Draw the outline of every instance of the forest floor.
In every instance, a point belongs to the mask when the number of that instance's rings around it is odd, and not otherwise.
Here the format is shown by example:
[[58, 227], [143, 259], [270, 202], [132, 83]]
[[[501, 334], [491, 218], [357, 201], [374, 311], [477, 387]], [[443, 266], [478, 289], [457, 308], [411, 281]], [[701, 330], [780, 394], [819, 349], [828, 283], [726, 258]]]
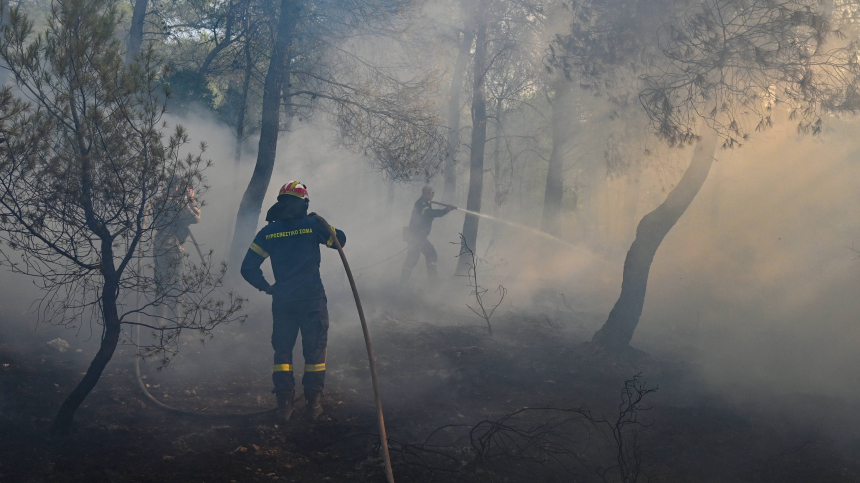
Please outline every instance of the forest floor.
[[[588, 315], [564, 309], [536, 314], [509, 310], [494, 317], [492, 336], [473, 319], [466, 321], [430, 310], [393, 306], [369, 317], [377, 361], [396, 481], [632, 481], [638, 467], [638, 481], [689, 482], [860, 482], [860, 405], [814, 396], [781, 397], [764, 406], [738, 404], [727, 394], [715, 393], [699, 381], [699, 369], [682, 355], [657, 357], [634, 349], [620, 355], [598, 351], [587, 343], [588, 332], [577, 329]], [[312, 424], [297, 414], [289, 425], [277, 425], [269, 415], [248, 419], [198, 419], [167, 414], [146, 401], [136, 385], [131, 346], [123, 346], [77, 414], [73, 434], [64, 438], [47, 437], [53, 415], [89, 363], [92, 353], [74, 348], [60, 353], [35, 335], [0, 338], [0, 482], [385, 482], [364, 346], [358, 328], [341, 326], [329, 349], [324, 418]], [[229, 356], [211, 358], [202, 368], [192, 349], [162, 372], [147, 362], [142, 370], [154, 396], [176, 407], [206, 412], [253, 411], [271, 406], [266, 324], [248, 325], [241, 331], [233, 330]], [[637, 374], [642, 387], [658, 389], [645, 395], [636, 415], [644, 425], [620, 428], [624, 457], [619, 460], [614, 432], [623, 386]]]

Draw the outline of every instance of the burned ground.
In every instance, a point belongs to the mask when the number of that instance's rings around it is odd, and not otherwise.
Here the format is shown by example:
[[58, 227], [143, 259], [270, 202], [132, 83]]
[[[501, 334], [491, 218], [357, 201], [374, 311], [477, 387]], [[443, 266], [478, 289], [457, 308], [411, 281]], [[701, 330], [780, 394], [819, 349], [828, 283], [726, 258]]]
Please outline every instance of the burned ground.
[[[565, 309], [539, 312], [508, 310], [495, 317], [493, 336], [462, 312], [436, 313], [433, 320], [417, 311], [393, 308], [370, 317], [396, 481], [602, 481], [620, 481], [611, 424], [596, 424], [585, 418], [615, 420], [624, 382], [639, 373], [646, 387], [659, 389], [646, 395], [638, 417], [646, 426], [624, 429], [625, 448], [631, 448], [632, 429], [638, 430], [635, 446], [641, 458], [641, 481], [860, 481], [860, 443], [857, 404], [798, 392], [765, 405], [738, 402], [728, 393], [716, 393], [700, 381], [698, 368], [682, 355], [657, 356], [634, 350], [619, 356], [596, 351], [587, 342], [589, 315]], [[77, 415], [73, 435], [59, 440], [46, 436], [54, 412], [89, 362], [87, 350], [61, 352], [49, 347], [40, 332], [0, 342], [0, 482], [117, 482], [384, 481], [365, 351], [358, 326], [342, 324], [332, 328], [338, 336], [330, 348], [324, 420], [313, 424], [296, 417], [290, 427], [279, 427], [267, 416], [244, 420], [191, 418], [168, 414], [146, 402], [135, 384], [131, 346], [123, 347]], [[197, 346], [190, 338], [179, 358], [162, 372], [151, 361], [142, 367], [152, 394], [170, 405], [203, 413], [259, 410], [271, 405], [267, 324], [227, 328], [217, 337], [230, 340], [228, 356], [201, 358], [212, 345]]]

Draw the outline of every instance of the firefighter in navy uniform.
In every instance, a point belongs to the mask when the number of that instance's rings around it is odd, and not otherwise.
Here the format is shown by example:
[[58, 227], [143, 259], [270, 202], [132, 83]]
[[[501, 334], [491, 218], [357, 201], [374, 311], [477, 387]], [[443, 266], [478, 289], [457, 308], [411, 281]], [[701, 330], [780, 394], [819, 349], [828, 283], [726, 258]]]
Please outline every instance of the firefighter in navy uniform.
[[409, 225], [404, 231], [404, 239], [408, 243], [407, 254], [401, 273], [401, 283], [405, 283], [409, 279], [412, 269], [417, 265], [420, 255], [424, 255], [427, 267], [427, 274], [430, 281], [434, 282], [437, 277], [437, 254], [433, 246], [428, 239], [432, 226], [433, 219], [445, 215], [457, 207], [448, 205], [441, 209], [432, 209], [431, 202], [435, 193], [431, 186], [423, 186], [422, 195], [415, 203], [412, 212]]
[[[298, 181], [292, 181], [281, 188], [277, 203], [269, 209], [266, 219], [269, 224], [258, 232], [242, 263], [241, 274], [254, 287], [273, 296], [272, 304], [273, 322], [272, 345], [274, 349], [273, 390], [278, 400], [279, 418], [282, 422], [288, 421], [294, 409], [294, 385], [292, 353], [299, 331], [302, 335], [302, 346], [305, 365], [302, 381], [306, 403], [306, 417], [316, 420], [322, 412], [321, 399], [324, 386], [327, 333], [329, 325], [326, 297], [319, 270], [321, 258], [319, 244], [336, 249], [327, 226], [307, 211], [309, 202], [307, 188]], [[274, 286], [267, 283], [260, 266], [270, 256], [275, 280]], [[337, 238], [343, 246], [346, 241], [344, 232], [336, 230]]]

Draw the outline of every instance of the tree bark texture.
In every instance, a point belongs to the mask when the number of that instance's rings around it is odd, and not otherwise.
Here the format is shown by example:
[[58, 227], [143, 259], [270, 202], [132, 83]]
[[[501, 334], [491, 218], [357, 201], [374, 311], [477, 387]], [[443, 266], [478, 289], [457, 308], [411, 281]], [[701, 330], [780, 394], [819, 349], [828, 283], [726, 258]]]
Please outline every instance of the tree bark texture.
[[[5, 62], [0, 61], [0, 88], [6, 85], [10, 71], [6, 66]], [[2, 5], [3, 10], [2, 12], [2, 25], [6, 25], [10, 22], [8, 21], [9, 11], [9, 7], [8, 2], [3, 2]]]
[[[244, 140], [245, 118], [247, 110], [247, 101], [249, 93], [252, 73], [253, 69], [253, 60], [250, 39], [246, 36], [244, 44], [243, 48], [245, 57], [245, 66], [242, 87], [242, 91], [240, 103], [238, 110], [236, 133], [236, 144], [234, 156], [234, 161], [237, 166], [241, 160], [241, 157]], [[245, 17], [245, 29], [246, 35], [250, 32], [250, 14], [246, 10]]]
[[111, 248], [112, 238], [102, 240], [102, 249], [103, 261], [102, 274], [104, 283], [101, 295], [101, 307], [104, 326], [100, 347], [84, 376], [62, 404], [56, 416], [50, 432], [55, 435], [65, 435], [70, 431], [76, 410], [96, 385], [109, 361], [111, 360], [117, 346], [121, 331], [117, 301], [119, 286], [119, 277], [113, 264], [113, 252]]
[[572, 91], [571, 83], [563, 77], [556, 82], [555, 91], [555, 97], [552, 107], [552, 144], [545, 189], [545, 194], [541, 230], [551, 234], [558, 234], [558, 223], [562, 205], [564, 185], [563, 186], [564, 150], [567, 143], [570, 126], [566, 121], [569, 117], [565, 111], [570, 108], [568, 100]]
[[706, 180], [712, 164], [717, 144], [717, 136], [711, 129], [707, 128], [695, 147], [691, 162], [681, 179], [662, 204], [641, 219], [636, 231], [636, 236], [628, 252], [624, 265], [621, 293], [602, 328], [594, 334], [592, 341], [595, 345], [615, 350], [627, 347], [637, 326], [643, 309], [650, 267], [661, 242], [689, 206]]
[[493, 148], [493, 177], [494, 201], [492, 204], [492, 214], [498, 216], [502, 200], [499, 194], [502, 188], [501, 183], [502, 183], [501, 160], [500, 152], [501, 148], [501, 141], [503, 133], [503, 118], [502, 99], [496, 99], [494, 109], [494, 115], [495, 121], [494, 125]]
[[128, 43], [127, 46], [126, 63], [130, 63], [140, 51], [142, 43], [146, 12], [148, 5], [148, 0], [136, 0], [134, 4], [133, 12], [130, 26]]
[[[466, 210], [480, 213], [483, 186], [484, 166], [484, 150], [486, 141], [487, 125], [486, 105], [484, 84], [485, 80], [487, 38], [486, 40], [487, 27], [482, 4], [479, 4], [475, 32], [476, 44], [473, 65], [472, 112], [472, 127], [470, 161], [469, 185]], [[480, 217], [466, 213], [463, 228], [463, 243], [475, 251]], [[457, 275], [467, 275], [471, 261], [469, 257], [462, 254], [468, 253], [462, 245], [456, 271]]]
[[265, 79], [262, 106], [261, 126], [257, 162], [250, 181], [241, 201], [237, 216], [230, 254], [230, 260], [236, 263], [241, 260], [254, 237], [264, 198], [270, 182], [275, 160], [280, 123], [281, 94], [283, 83], [289, 79], [289, 60], [292, 41], [298, 18], [300, 4], [300, 0], [281, 0], [276, 40]]
[[463, 88], [463, 77], [473, 37], [473, 33], [467, 30], [463, 34], [459, 47], [458, 55], [452, 77], [451, 85], [448, 97], [448, 104], [447, 123], [449, 130], [447, 137], [447, 150], [444, 165], [444, 192], [446, 199], [452, 199], [456, 189], [456, 178], [455, 165], [459, 144], [460, 114], [460, 101]]

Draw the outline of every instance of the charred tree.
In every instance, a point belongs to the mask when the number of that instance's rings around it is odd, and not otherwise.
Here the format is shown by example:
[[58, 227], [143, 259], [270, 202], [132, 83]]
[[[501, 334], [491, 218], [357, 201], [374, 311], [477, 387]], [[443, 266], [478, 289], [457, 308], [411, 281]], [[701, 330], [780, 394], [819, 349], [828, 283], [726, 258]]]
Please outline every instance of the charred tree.
[[560, 76], [555, 85], [555, 95], [552, 106], [552, 145], [545, 188], [545, 194], [541, 230], [553, 234], [557, 233], [557, 224], [561, 211], [564, 188], [564, 148], [568, 141], [569, 124], [565, 122], [568, 117], [566, 111], [570, 108], [568, 100], [572, 92], [572, 85], [564, 76]]
[[[774, 3], [727, 0], [705, 0], [687, 9], [677, 10], [674, 4], [609, 0], [574, 16], [570, 34], [559, 37], [552, 48], [554, 63], [570, 78], [576, 76], [581, 84], [599, 89], [620, 89], [630, 77], [626, 63], [644, 62], [647, 73], [639, 76], [638, 98], [649, 118], [654, 134], [671, 146], [685, 145], [697, 139], [697, 146], [690, 166], [664, 203], [641, 220], [625, 262], [621, 294], [604, 325], [593, 337], [593, 343], [615, 349], [627, 347], [641, 315], [650, 266], [659, 245], [692, 200], [707, 176], [715, 146], [738, 147], [749, 140], [751, 132], [769, 128], [773, 122], [772, 115], [777, 104], [788, 110], [800, 133], [820, 133], [824, 112], [857, 111], [860, 104], [860, 70], [857, 66], [858, 45], [853, 43], [830, 47], [825, 44], [835, 30], [820, 3], [813, 0], [786, 0]], [[644, 28], [622, 28], [634, 19]]]
[[[426, 92], [435, 90], [435, 84], [424, 74], [405, 82], [372, 59], [338, 45], [347, 36], [356, 34], [356, 30], [383, 37], [401, 31], [389, 26], [404, 10], [412, 6], [413, 0], [367, 0], [329, 3], [306, 0], [283, 0], [275, 43], [264, 85], [261, 128], [257, 163], [239, 208], [230, 253], [230, 260], [241, 260], [253, 236], [274, 166], [279, 131], [289, 127], [292, 117], [307, 118], [318, 110], [327, 111], [338, 130], [338, 145], [363, 153], [372, 165], [392, 181], [408, 181], [430, 178], [437, 174], [444, 158], [445, 140], [437, 106]], [[287, 108], [286, 116], [280, 116], [282, 100]]]
[[[467, 210], [480, 213], [483, 188], [484, 166], [484, 152], [486, 141], [487, 127], [486, 99], [484, 86], [487, 60], [487, 23], [485, 15], [486, 5], [481, 1], [476, 8], [475, 19], [475, 52], [473, 58], [473, 77], [471, 114], [472, 125], [469, 180], [469, 186], [467, 198]], [[466, 253], [466, 246], [476, 247], [479, 221], [479, 216], [467, 213], [464, 221], [460, 254]], [[456, 270], [456, 275], [464, 275], [468, 273], [469, 267], [467, 257], [459, 256]]]
[[126, 63], [131, 62], [135, 56], [139, 54], [142, 44], [146, 13], [148, 6], [148, 0], [135, 0], [130, 26], [126, 57]]
[[[163, 91], [157, 74], [165, 69], [149, 45], [128, 66], [115, 32], [122, 17], [111, 0], [58, 0], [52, 8], [45, 32], [32, 38], [32, 23], [17, 7], [10, 9], [9, 23], [0, 31], [0, 58], [11, 70], [17, 88], [26, 100], [13, 98], [9, 86], [0, 90], [0, 135], [6, 139], [0, 149], [0, 263], [16, 273], [35, 277], [46, 295], [39, 301], [39, 319], [74, 328], [88, 315], [103, 326], [100, 347], [86, 373], [61, 406], [51, 430], [59, 435], [69, 431], [76, 410], [95, 386], [114, 353], [124, 324], [136, 323], [153, 329], [155, 343], [142, 347], [147, 354], [161, 354], [165, 364], [177, 350], [176, 341], [183, 329], [209, 335], [218, 324], [235, 320], [243, 300], [230, 294], [227, 301], [213, 296], [220, 287], [224, 269], [214, 274], [208, 261], [194, 267], [162, 289], [140, 260], [139, 254], [154, 247], [155, 235], [175, 220], [174, 214], [191, 203], [186, 190], [205, 191], [203, 172], [208, 163], [199, 155], [180, 155], [189, 138], [179, 125], [172, 136], [165, 137]], [[177, 308], [177, 313], [157, 317], [158, 324], [132, 322], [133, 314], [157, 315], [167, 306]], [[123, 303], [126, 297], [139, 298], [140, 306]]]
[[650, 268], [657, 250], [665, 237], [690, 205], [704, 183], [710, 170], [717, 145], [718, 135], [707, 128], [697, 143], [689, 166], [678, 183], [660, 206], [642, 218], [636, 230], [636, 236], [625, 259], [621, 293], [602, 328], [595, 333], [592, 342], [598, 345], [612, 349], [621, 349], [628, 345], [638, 324], [643, 309]]
[[[66, 434], [71, 427], [75, 412], [96, 385], [100, 378], [105, 368], [112, 358], [117, 346], [121, 332], [121, 324], [117, 305], [119, 289], [119, 281], [114, 261], [115, 257], [111, 246], [113, 239], [106, 230], [98, 230], [103, 232], [100, 236], [101, 240], [102, 262], [99, 268], [103, 275], [102, 297], [99, 309], [102, 313], [104, 329], [101, 338], [100, 347], [82, 379], [75, 387], [59, 408], [51, 429], [52, 434]], [[85, 194], [86, 199], [91, 201], [93, 196]]]
[[[8, 1], [0, 0], [0, 25], [4, 26], [8, 25], [9, 21], [9, 6]], [[6, 85], [9, 77], [9, 70], [4, 63], [0, 62], [0, 90]]]
[[244, 143], [247, 106], [254, 66], [254, 58], [252, 54], [251, 39], [251, 29], [250, 0], [246, 4], [246, 8], [244, 16], [244, 25], [245, 37], [242, 50], [244, 58], [244, 62], [243, 77], [239, 105], [237, 109], [236, 132], [236, 144], [234, 156], [234, 161], [237, 166], [241, 160], [241, 156]]
[[501, 145], [504, 134], [503, 121], [504, 123], [504, 110], [502, 106], [503, 102], [501, 98], [498, 98], [493, 101], [493, 109], [494, 127], [492, 140], [493, 144], [492, 150], [493, 154], [493, 163], [492, 174], [493, 178], [494, 200], [492, 207], [492, 211], [493, 215], [497, 215], [500, 207], [504, 202], [507, 196], [507, 189], [503, 187], [504, 179], [505, 175], [503, 174], [501, 154]]
[[274, 166], [280, 129], [281, 95], [284, 81], [289, 82], [289, 61], [294, 34], [301, 7], [299, 0], [281, 0], [280, 5], [276, 40], [272, 52], [263, 88], [262, 117], [257, 161], [250, 181], [244, 193], [239, 208], [230, 253], [230, 260], [241, 260], [255, 233], [264, 198], [269, 185]]
[[449, 129], [447, 136], [447, 148], [444, 167], [444, 192], [446, 199], [452, 199], [456, 189], [456, 176], [455, 165], [459, 144], [460, 114], [460, 101], [463, 88], [463, 76], [465, 72], [474, 34], [467, 29], [461, 33], [457, 33], [459, 44], [458, 54], [453, 73], [448, 97], [447, 116], [447, 125]]

